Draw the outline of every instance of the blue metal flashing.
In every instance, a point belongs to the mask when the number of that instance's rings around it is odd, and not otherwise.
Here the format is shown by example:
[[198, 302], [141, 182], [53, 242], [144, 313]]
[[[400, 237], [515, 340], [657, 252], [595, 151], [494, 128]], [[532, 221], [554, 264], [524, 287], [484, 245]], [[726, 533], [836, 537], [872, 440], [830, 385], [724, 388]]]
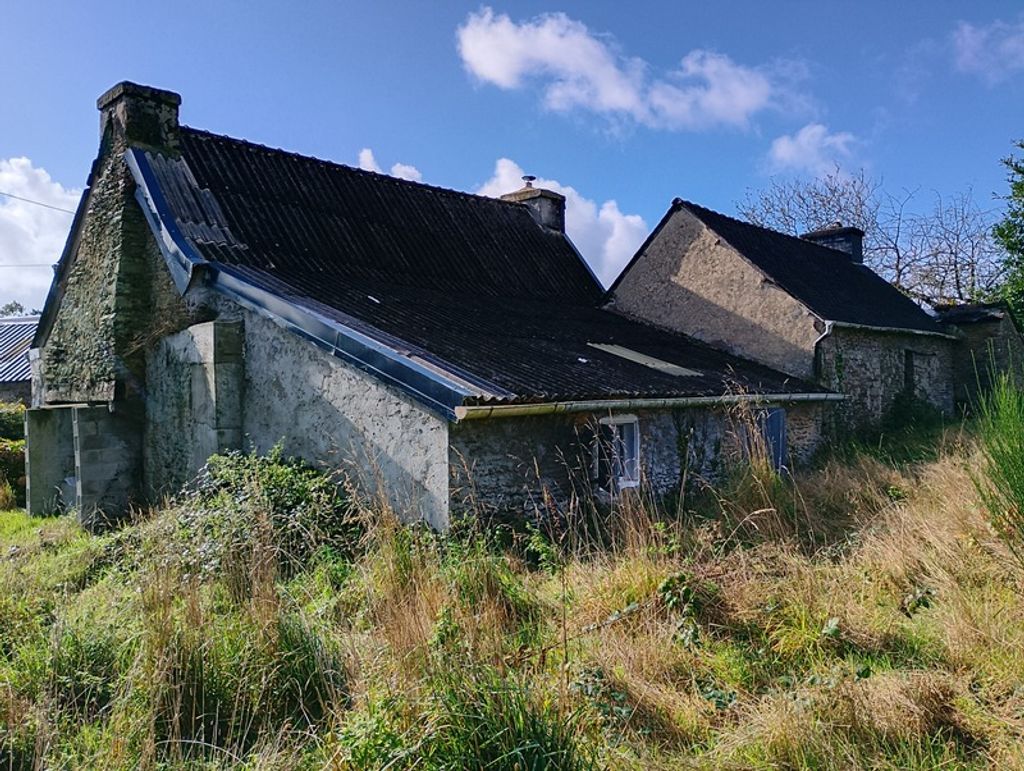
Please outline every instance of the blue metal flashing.
[[184, 294], [190, 284], [195, 266], [207, 264], [206, 260], [199, 256], [180, 232], [143, 150], [131, 147], [125, 154], [125, 160], [136, 182], [135, 198], [140, 204], [152, 231], [166, 260], [174, 282], [180, 293]]
[[229, 267], [204, 260], [187, 241], [176, 224], [144, 151], [133, 147], [125, 156], [137, 186], [135, 196], [143, 211], [179, 292], [184, 296], [198, 272], [204, 275], [204, 284], [250, 310], [282, 324], [285, 328], [361, 370], [403, 391], [427, 408], [451, 421], [457, 421], [456, 408], [463, 404], [467, 396], [497, 396], [469, 389], [464, 385], [410, 359], [401, 352], [387, 346], [369, 336], [283, 298], [274, 292], [232, 272]]

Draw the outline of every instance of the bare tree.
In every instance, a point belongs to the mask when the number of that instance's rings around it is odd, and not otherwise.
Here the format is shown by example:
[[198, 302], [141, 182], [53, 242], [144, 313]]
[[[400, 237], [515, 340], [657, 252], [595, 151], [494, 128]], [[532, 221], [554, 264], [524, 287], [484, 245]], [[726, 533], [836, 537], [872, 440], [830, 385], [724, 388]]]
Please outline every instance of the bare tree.
[[931, 304], [976, 301], [995, 293], [1004, 277], [1003, 253], [991, 236], [995, 213], [979, 208], [971, 190], [946, 198], [936, 194], [931, 212], [914, 211], [912, 205], [918, 201], [918, 191], [904, 190], [898, 195], [884, 191], [881, 182], [868, 177], [863, 170], [848, 176], [837, 166], [832, 172], [813, 180], [772, 180], [764, 190], [749, 190], [737, 207], [741, 215], [753, 223], [796, 235], [838, 222], [865, 230], [864, 254], [866, 263], [910, 297]]

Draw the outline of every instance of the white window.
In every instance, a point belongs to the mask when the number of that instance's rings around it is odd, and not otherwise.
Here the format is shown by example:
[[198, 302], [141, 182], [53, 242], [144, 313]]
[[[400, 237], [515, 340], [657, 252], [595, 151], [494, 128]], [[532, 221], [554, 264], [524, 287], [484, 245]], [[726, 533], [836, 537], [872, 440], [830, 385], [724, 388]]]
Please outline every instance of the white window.
[[599, 423], [593, 449], [592, 477], [600, 487], [605, 487], [612, 491], [638, 487], [640, 482], [640, 436], [637, 418], [631, 414], [602, 418]]

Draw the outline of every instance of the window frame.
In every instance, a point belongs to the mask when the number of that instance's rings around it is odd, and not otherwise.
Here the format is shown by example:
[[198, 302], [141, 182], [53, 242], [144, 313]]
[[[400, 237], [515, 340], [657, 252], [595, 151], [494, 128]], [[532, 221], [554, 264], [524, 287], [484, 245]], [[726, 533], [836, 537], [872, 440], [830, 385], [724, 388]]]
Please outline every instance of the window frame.
[[[611, 428], [613, 432], [610, 462], [610, 469], [633, 473], [627, 475], [609, 474], [609, 481], [614, 487], [615, 491], [640, 487], [641, 475], [640, 433], [638, 417], [631, 414], [605, 416], [599, 419], [598, 426]], [[599, 429], [595, 434], [592, 450], [591, 474], [592, 480], [600, 477], [601, 433]], [[621, 427], [625, 425], [632, 426], [632, 443], [627, 447]], [[619, 456], [619, 447], [626, 449], [625, 458]]]

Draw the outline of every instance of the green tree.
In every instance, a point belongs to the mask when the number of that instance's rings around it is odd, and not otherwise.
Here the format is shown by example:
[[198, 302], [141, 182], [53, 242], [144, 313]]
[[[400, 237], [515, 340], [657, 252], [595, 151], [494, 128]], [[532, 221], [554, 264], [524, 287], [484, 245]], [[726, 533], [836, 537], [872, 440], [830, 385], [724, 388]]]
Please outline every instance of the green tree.
[[0, 305], [0, 317], [20, 316], [25, 315], [25, 309], [23, 305], [15, 300], [7, 303]]
[[[1006, 252], [1006, 277], [1003, 287], [1003, 295], [1017, 314], [1024, 312], [1024, 158], [1011, 155], [1001, 161], [1007, 170], [1007, 179], [1009, 186], [1009, 193], [1003, 197], [1007, 205], [1005, 216], [993, 229], [993, 235]], [[1024, 150], [1024, 140], [1017, 140], [1014, 144], [1017, 149]]]

